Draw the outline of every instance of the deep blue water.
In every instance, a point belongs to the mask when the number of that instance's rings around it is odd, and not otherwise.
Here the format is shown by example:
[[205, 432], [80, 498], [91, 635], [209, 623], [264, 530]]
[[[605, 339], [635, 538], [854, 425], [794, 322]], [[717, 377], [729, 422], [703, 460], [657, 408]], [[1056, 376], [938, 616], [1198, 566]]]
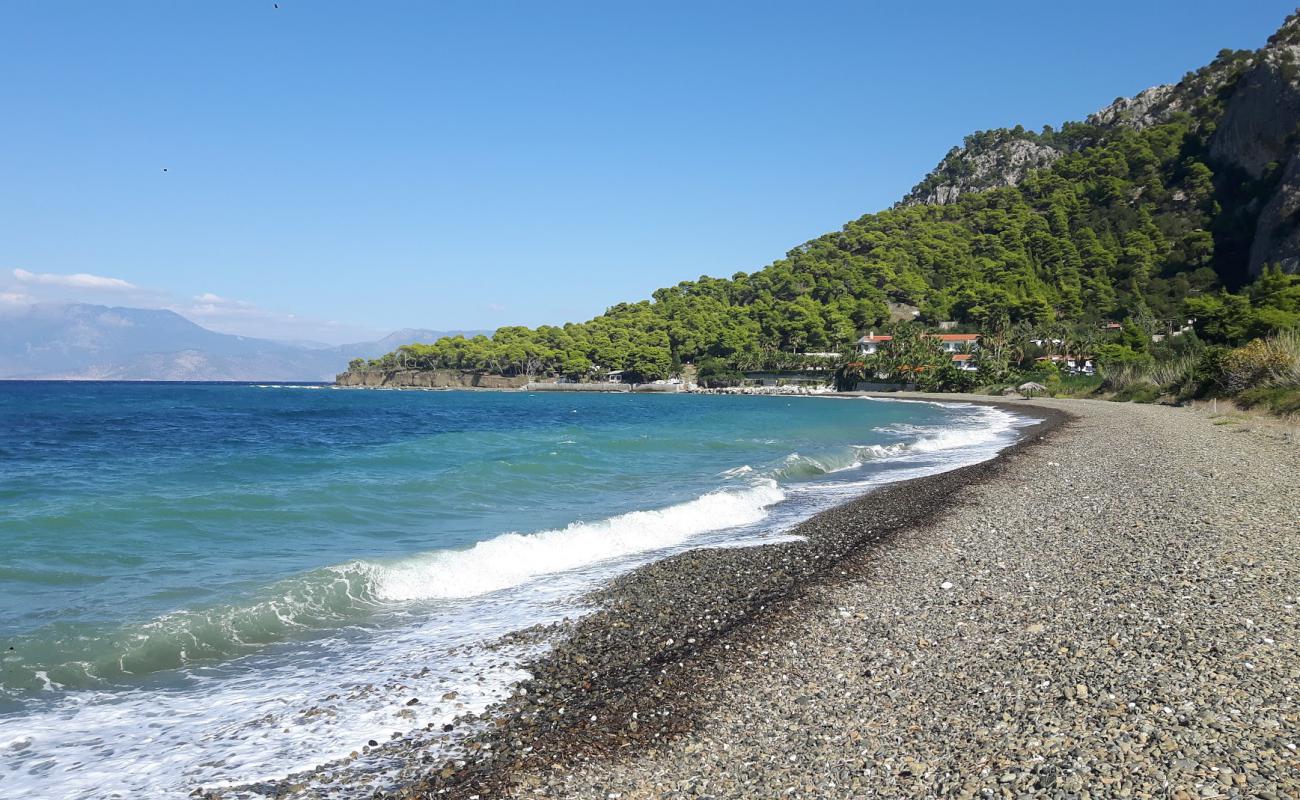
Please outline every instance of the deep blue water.
[[[688, 546], [772, 541], [800, 519], [871, 485], [984, 459], [1011, 440], [1014, 422], [1004, 413], [976, 407], [811, 398], [368, 391], [219, 384], [0, 383], [0, 757], [0, 796], [108, 796], [111, 791], [182, 797], [193, 787], [276, 776], [352, 750], [372, 736], [422, 727], [492, 701], [519, 672], [509, 653], [489, 655], [478, 645], [517, 627], [581, 612], [580, 594], [619, 571]], [[416, 717], [394, 715], [412, 692], [434, 697], [451, 687], [463, 693], [462, 709], [419, 706]], [[325, 703], [333, 715], [303, 716]], [[152, 736], [172, 743], [161, 757]], [[416, 679], [411, 664], [430, 667]]]

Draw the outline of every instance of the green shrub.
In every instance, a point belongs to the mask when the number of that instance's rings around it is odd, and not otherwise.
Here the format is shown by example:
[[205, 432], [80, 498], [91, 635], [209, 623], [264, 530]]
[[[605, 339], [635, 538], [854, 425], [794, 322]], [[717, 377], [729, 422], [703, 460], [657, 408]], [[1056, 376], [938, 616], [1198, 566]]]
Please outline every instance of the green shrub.
[[1116, 392], [1122, 392], [1132, 387], [1150, 382], [1148, 375], [1151, 365], [1149, 357], [1135, 358], [1128, 358], [1126, 353], [1111, 353], [1120, 357], [1102, 361], [1099, 365], [1098, 371], [1101, 378], [1103, 387]]
[[1085, 397], [1096, 393], [1102, 383], [1101, 377], [1094, 375], [1065, 375], [1060, 378], [1060, 385], [1057, 395], [1071, 397]]
[[1116, 393], [1113, 399], [1120, 402], [1153, 403], [1158, 399], [1161, 393], [1159, 387], [1151, 383], [1135, 383]]
[[975, 373], [964, 371], [951, 365], [947, 365], [917, 376], [917, 387], [923, 391], [958, 392], [967, 392], [973, 390], [978, 382]]
[[1218, 346], [1212, 346], [1205, 349], [1200, 355], [1195, 369], [1193, 373], [1193, 380], [1196, 385], [1190, 396], [1203, 396], [1220, 385], [1223, 368], [1223, 358], [1230, 352], [1229, 348]]
[[709, 388], [716, 388], [738, 386], [743, 382], [744, 377], [742, 373], [720, 358], [705, 357], [697, 363], [697, 373], [696, 380], [699, 385]]
[[1147, 377], [1150, 382], [1171, 392], [1179, 390], [1193, 380], [1199, 363], [1199, 355], [1188, 354], [1173, 357], [1166, 360], [1156, 360], [1147, 372]]
[[1248, 408], [1262, 406], [1275, 414], [1282, 415], [1300, 414], [1300, 387], [1264, 386], [1247, 390], [1241, 393], [1236, 399], [1241, 406]]

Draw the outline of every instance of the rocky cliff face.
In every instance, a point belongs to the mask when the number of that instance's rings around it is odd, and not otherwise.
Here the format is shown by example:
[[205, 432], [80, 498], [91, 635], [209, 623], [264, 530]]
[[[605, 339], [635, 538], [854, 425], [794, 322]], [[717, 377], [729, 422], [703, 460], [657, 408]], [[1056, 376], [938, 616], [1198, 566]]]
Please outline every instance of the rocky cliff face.
[[1291, 16], [1265, 47], [1253, 53], [1222, 51], [1211, 64], [1189, 74], [1179, 83], [1152, 87], [1130, 98], [1120, 98], [1086, 118], [1092, 130], [1081, 136], [1036, 135], [1019, 128], [982, 132], [967, 138], [963, 146], [950, 151], [940, 164], [899, 203], [903, 205], [951, 204], [964, 194], [1017, 185], [1032, 171], [1049, 166], [1070, 148], [1087, 147], [1117, 128], [1142, 129], [1169, 121], [1175, 114], [1189, 113], [1203, 132], [1211, 131], [1209, 156], [1222, 186], [1243, 174], [1254, 181], [1261, 194], [1247, 200], [1247, 207], [1229, 210], [1254, 221], [1255, 231], [1245, 272], [1256, 277], [1265, 265], [1276, 263], [1288, 272], [1300, 272], [1300, 162], [1296, 161], [1300, 144], [1300, 15]]
[[1149, 88], [1130, 98], [1120, 97], [1104, 108], [1088, 116], [1087, 123], [1104, 127], [1127, 127], [1135, 129], [1141, 129], [1167, 121], [1176, 112], [1183, 109], [1182, 97], [1172, 83]]
[[1256, 276], [1266, 264], [1279, 264], [1286, 272], [1300, 272], [1300, 137], [1300, 47], [1293, 40], [1297, 36], [1293, 26], [1284, 28], [1270, 45], [1261, 51], [1251, 67], [1238, 82], [1227, 102], [1223, 116], [1211, 141], [1210, 155], [1214, 160], [1241, 170], [1252, 178], [1268, 183], [1277, 180], [1267, 194], [1254, 201], [1260, 205], [1250, 252], [1249, 275]]
[[1300, 273], [1300, 159], [1293, 154], [1289, 159], [1279, 185], [1261, 211], [1256, 227], [1255, 237], [1251, 245], [1249, 271], [1252, 276], [1258, 275], [1265, 265], [1277, 264], [1287, 273]]
[[[1017, 128], [981, 132], [967, 138], [962, 147], [952, 149], [934, 170], [903, 199], [902, 205], [943, 205], [953, 203], [964, 194], [1019, 184], [1030, 172], [1050, 166], [1068, 150], [1066, 146]], [[1149, 88], [1131, 98], [1120, 98], [1087, 118], [1088, 124], [1104, 128], [1126, 128], [1140, 129], [1167, 121], [1174, 114], [1186, 108], [1186, 96], [1173, 84]]]
[[1287, 160], [1294, 149], [1293, 134], [1300, 120], [1300, 89], [1296, 84], [1296, 55], [1300, 48], [1291, 46], [1266, 49], [1235, 86], [1226, 105], [1223, 116], [1211, 141], [1210, 154], [1215, 160], [1236, 165], [1257, 179], [1262, 176], [1270, 163]]
[[953, 149], [933, 172], [904, 199], [903, 205], [923, 204], [940, 205], [952, 203], [962, 194], [1018, 184], [1031, 171], [1049, 166], [1062, 154], [1059, 150], [1028, 138], [1022, 138], [1015, 130], [1001, 130], [970, 137], [962, 147]]
[[1020, 127], [979, 132], [967, 138], [963, 145], [950, 151], [935, 169], [902, 200], [899, 205], [948, 204], [965, 194], [1019, 184], [1031, 171], [1048, 167], [1072, 148], [1090, 145], [1109, 130], [1124, 128], [1139, 130], [1166, 122], [1180, 112], [1193, 112], [1202, 101], [1220, 91], [1236, 76], [1231, 62], [1216, 62], [1188, 76], [1178, 84], [1168, 84], [1149, 88], [1132, 97], [1121, 97], [1086, 118], [1086, 125], [1096, 129], [1095, 135], [1076, 137], [1033, 134]]

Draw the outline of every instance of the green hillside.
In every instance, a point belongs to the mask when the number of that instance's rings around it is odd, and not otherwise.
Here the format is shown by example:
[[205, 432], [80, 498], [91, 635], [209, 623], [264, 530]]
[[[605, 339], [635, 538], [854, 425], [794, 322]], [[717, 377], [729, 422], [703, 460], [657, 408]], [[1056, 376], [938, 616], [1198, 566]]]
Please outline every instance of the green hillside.
[[[1261, 51], [1222, 51], [1214, 61], [1171, 87], [1160, 87], [1074, 123], [1036, 133], [1017, 128], [973, 134], [895, 208], [869, 214], [791, 250], [785, 258], [753, 273], [688, 281], [654, 292], [652, 300], [616, 305], [591, 321], [554, 326], [500, 328], [493, 337], [453, 338], [406, 347], [356, 368], [440, 368], [582, 377], [613, 369], [639, 381], [668, 377], [685, 364], [705, 362], [713, 369], [785, 366], [803, 352], [846, 351], [860, 334], [888, 324], [890, 302], [916, 306], [923, 326], [950, 321], [1000, 340], [1039, 333], [1079, 343], [1114, 363], [1147, 358], [1149, 336], [1132, 338], [1132, 329], [1159, 335], [1193, 316], [1200, 341], [1234, 346], [1300, 324], [1300, 283], [1291, 257], [1253, 265], [1261, 219], [1287, 184], [1299, 118], [1257, 120], [1232, 106], [1256, 102], [1260, 91], [1283, 92], [1276, 114], [1286, 114], [1296, 89], [1295, 45], [1300, 27], [1293, 16]], [[1284, 255], [1299, 213], [1269, 227]], [[990, 380], [1012, 367], [1023, 350], [981, 367]], [[1127, 343], [1100, 333], [1106, 320], [1129, 321]], [[1260, 166], [1258, 150], [1264, 144], [1281, 155]]]

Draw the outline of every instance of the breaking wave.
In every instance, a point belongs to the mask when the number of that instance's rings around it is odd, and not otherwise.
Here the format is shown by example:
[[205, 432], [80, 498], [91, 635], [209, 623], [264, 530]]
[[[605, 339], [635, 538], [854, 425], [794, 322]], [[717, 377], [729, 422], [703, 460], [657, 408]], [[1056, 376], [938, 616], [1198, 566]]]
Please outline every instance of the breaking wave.
[[176, 668], [195, 662], [232, 657], [289, 637], [361, 623], [376, 609], [398, 603], [469, 598], [518, 586], [538, 577], [679, 545], [700, 534], [759, 522], [786, 495], [777, 482], [768, 477], [743, 488], [716, 490], [687, 502], [656, 510], [643, 510], [534, 533], [505, 533], [463, 550], [437, 550], [386, 562], [359, 560], [315, 570], [271, 586], [262, 601], [203, 610], [178, 611], [144, 623], [120, 627], [92, 637], [81, 632], [43, 637], [24, 644], [22, 664], [10, 664], [7, 687], [31, 690], [74, 688], [111, 684], [129, 676]]
[[767, 508], [785, 499], [785, 493], [775, 480], [766, 479], [742, 490], [718, 490], [681, 504], [658, 510], [636, 511], [593, 522], [577, 522], [560, 529], [530, 534], [509, 533], [478, 543], [468, 550], [435, 552], [406, 559], [387, 566], [359, 563], [353, 566], [368, 575], [375, 595], [388, 602], [475, 596], [515, 586], [541, 575], [565, 571], [602, 561], [675, 546], [702, 533], [755, 523], [766, 517]]

